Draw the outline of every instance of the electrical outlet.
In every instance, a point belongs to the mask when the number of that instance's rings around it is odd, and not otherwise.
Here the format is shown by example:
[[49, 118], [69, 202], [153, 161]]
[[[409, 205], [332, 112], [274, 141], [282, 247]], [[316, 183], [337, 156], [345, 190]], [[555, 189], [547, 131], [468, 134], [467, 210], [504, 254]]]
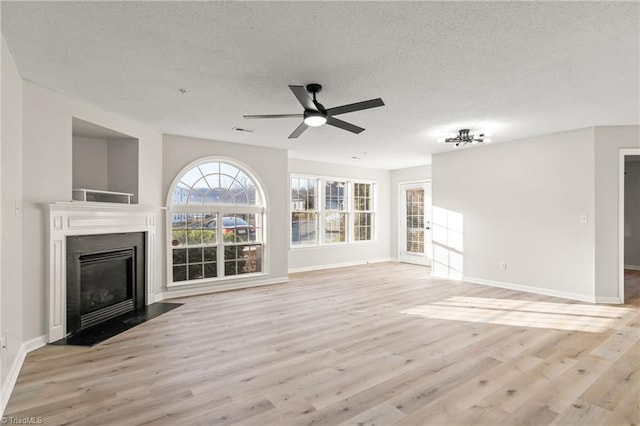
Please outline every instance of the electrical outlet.
[[506, 269], [506, 261], [501, 261], [499, 264], [499, 268], [501, 271], [505, 271]]

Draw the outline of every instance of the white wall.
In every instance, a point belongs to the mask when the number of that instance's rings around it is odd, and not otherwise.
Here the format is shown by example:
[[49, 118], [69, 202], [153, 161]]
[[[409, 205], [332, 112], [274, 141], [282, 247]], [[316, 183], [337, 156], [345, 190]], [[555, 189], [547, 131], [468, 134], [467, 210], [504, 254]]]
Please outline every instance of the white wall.
[[[283, 150], [194, 138], [172, 135], [163, 135], [163, 205], [166, 205], [166, 198], [173, 181], [186, 166], [195, 161], [207, 157], [217, 157], [231, 159], [246, 166], [249, 171], [259, 180], [266, 194], [267, 204], [267, 235], [268, 251], [267, 266], [268, 276], [263, 279], [279, 279], [287, 277], [288, 202], [287, 181], [287, 153]], [[240, 287], [243, 284], [236, 279]], [[171, 296], [170, 291], [166, 296]]]
[[633, 161], [627, 161], [625, 169], [626, 173], [625, 178], [625, 211], [624, 218], [625, 222], [624, 227], [624, 265], [631, 267], [635, 269], [640, 269], [640, 156], [633, 156]]
[[[458, 151], [434, 155], [432, 165], [433, 205], [463, 214], [463, 244], [464, 276], [471, 280], [582, 300], [593, 300], [595, 291], [594, 220], [596, 216], [594, 190], [594, 129], [586, 129], [554, 134], [508, 143], [472, 146]], [[579, 223], [579, 217], [585, 213], [589, 223]], [[499, 270], [500, 261], [506, 261], [508, 267], [503, 271]]]
[[391, 258], [397, 259], [399, 254], [398, 244], [399, 238], [398, 232], [400, 223], [399, 212], [399, 185], [406, 182], [431, 180], [431, 165], [421, 166], [403, 169], [392, 170], [390, 176], [391, 181], [390, 186], [391, 195], [390, 200], [390, 254]]
[[[22, 102], [21, 77], [4, 39], [2, 37], [1, 66], [1, 118], [2, 128], [1, 132], [2, 142], [0, 149], [1, 221], [1, 232], [0, 303], [0, 332], [4, 338], [5, 331], [9, 330], [7, 350], [0, 350], [1, 365], [0, 388], [4, 387], [7, 376], [18, 355], [19, 348], [23, 341], [23, 280], [22, 273], [23, 253], [22, 234], [23, 222], [22, 205], [23, 201], [22, 178]], [[19, 209], [16, 214], [14, 208], [16, 204]], [[6, 399], [9, 395], [1, 395]]]
[[595, 128], [595, 191], [596, 213], [595, 246], [596, 254], [596, 296], [601, 302], [619, 299], [619, 280], [621, 272], [619, 258], [619, 179], [620, 175], [619, 154], [621, 148], [640, 148], [640, 126], [609, 126]]
[[[377, 181], [376, 204], [376, 241], [351, 244], [297, 248], [290, 248], [289, 253], [289, 270], [294, 271], [375, 261], [390, 260], [390, 172], [386, 170], [379, 170], [299, 160], [295, 159], [289, 159], [289, 174], [301, 174], [321, 176], [370, 180]], [[287, 245], [289, 236], [289, 194], [287, 193], [286, 205], [287, 209]], [[286, 185], [287, 190], [291, 186], [288, 179]]]
[[108, 190], [108, 163], [107, 158], [108, 147], [106, 139], [74, 136], [72, 140], [72, 182], [73, 188], [80, 188], [100, 190]]
[[[141, 204], [160, 206], [163, 200], [162, 181], [162, 137], [158, 132], [119, 115], [62, 95], [23, 80], [23, 129], [24, 223], [24, 252], [28, 257], [23, 266], [24, 286], [22, 313], [24, 324], [24, 340], [28, 340], [45, 334], [46, 316], [45, 296], [46, 282], [46, 250], [47, 232], [45, 227], [47, 206], [55, 201], [71, 201], [72, 175], [72, 116], [129, 135], [139, 140], [139, 188]], [[164, 240], [164, 228], [159, 226], [157, 236], [156, 259], [165, 259], [161, 244]], [[155, 273], [155, 282], [162, 282], [164, 277], [163, 262], [157, 262]], [[159, 210], [157, 219], [161, 224], [163, 216]]]

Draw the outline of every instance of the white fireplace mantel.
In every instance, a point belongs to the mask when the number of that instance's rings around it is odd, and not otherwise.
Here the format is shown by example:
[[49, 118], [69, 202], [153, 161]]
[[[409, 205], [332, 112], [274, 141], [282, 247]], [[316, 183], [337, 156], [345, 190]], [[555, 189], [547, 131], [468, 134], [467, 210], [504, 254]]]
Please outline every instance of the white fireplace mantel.
[[64, 338], [66, 334], [66, 236], [137, 232], [146, 232], [146, 237], [146, 304], [154, 302], [155, 287], [154, 272], [155, 268], [156, 224], [156, 217], [161, 208], [149, 206], [108, 203], [76, 202], [58, 202], [48, 206], [49, 248], [48, 257], [49, 261], [48, 270], [48, 343]]

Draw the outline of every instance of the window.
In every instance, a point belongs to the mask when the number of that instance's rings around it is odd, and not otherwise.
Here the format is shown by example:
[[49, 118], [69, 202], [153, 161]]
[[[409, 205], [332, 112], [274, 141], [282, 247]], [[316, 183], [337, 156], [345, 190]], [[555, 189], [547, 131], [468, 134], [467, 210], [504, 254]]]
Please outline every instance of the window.
[[365, 241], [372, 241], [374, 237], [375, 212], [374, 201], [375, 183], [318, 177], [300, 176], [291, 176], [291, 246], [303, 246], [327, 244], [336, 244]]
[[424, 198], [424, 189], [407, 189], [406, 194], [406, 227], [407, 231], [406, 238], [406, 251], [410, 253], [419, 253], [421, 254], [425, 252], [424, 239], [424, 231], [425, 227], [424, 220], [425, 203]]
[[315, 244], [317, 240], [317, 192], [316, 193], [317, 183], [315, 179], [299, 178], [292, 178], [291, 185], [291, 212], [292, 245], [311, 244]]
[[173, 283], [219, 278], [254, 273], [263, 272], [264, 229], [265, 217], [262, 193], [251, 176], [235, 165], [218, 161], [205, 161], [191, 168], [181, 175], [173, 187], [169, 204], [169, 211], [171, 276]]
[[346, 241], [347, 207], [345, 197], [347, 183], [343, 181], [336, 181], [326, 180], [324, 187], [325, 202], [324, 225], [324, 243], [337, 243]]
[[373, 185], [365, 183], [354, 183], [354, 241], [368, 241], [372, 240], [373, 232], [373, 203], [372, 199], [373, 191]]

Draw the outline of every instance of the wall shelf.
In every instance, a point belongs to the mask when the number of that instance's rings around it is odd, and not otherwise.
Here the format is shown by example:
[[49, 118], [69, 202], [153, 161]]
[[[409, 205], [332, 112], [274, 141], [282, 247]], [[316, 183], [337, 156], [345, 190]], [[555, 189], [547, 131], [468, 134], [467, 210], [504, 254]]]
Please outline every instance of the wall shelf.
[[135, 194], [128, 193], [109, 191], [80, 188], [74, 188], [72, 191], [72, 199], [77, 201], [92, 202], [107, 202], [114, 203], [131, 204], [131, 198]]

